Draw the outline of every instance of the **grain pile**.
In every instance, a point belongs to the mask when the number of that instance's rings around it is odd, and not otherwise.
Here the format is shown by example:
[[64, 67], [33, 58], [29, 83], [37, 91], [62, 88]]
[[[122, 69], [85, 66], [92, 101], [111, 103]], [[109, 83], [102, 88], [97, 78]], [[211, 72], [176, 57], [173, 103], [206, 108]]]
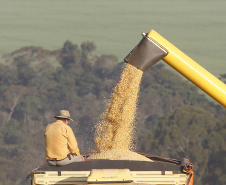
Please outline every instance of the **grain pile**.
[[120, 160], [130, 160], [147, 161], [151, 161], [151, 160], [141, 155], [131, 151], [122, 149], [113, 149], [111, 150], [105, 151], [100, 153], [96, 153], [91, 156], [90, 159], [92, 158], [93, 159], [103, 159]]
[[119, 82], [115, 88], [107, 110], [102, 116], [100, 122], [96, 128], [96, 135], [95, 140], [97, 153], [89, 157], [95, 159], [116, 159], [143, 160], [147, 160], [147, 158], [130, 151], [133, 147], [132, 145], [133, 141], [134, 123], [136, 112], [138, 95], [140, 86], [141, 78], [143, 73], [144, 72], [129, 64], [126, 64], [122, 74]]

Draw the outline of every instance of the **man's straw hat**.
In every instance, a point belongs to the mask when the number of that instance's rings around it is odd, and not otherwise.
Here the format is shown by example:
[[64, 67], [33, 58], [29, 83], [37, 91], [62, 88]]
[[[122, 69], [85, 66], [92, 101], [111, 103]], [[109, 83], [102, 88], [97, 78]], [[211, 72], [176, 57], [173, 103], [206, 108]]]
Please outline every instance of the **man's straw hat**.
[[55, 118], [63, 118], [68, 119], [72, 121], [74, 121], [70, 118], [70, 114], [68, 110], [60, 110], [59, 115], [55, 116]]

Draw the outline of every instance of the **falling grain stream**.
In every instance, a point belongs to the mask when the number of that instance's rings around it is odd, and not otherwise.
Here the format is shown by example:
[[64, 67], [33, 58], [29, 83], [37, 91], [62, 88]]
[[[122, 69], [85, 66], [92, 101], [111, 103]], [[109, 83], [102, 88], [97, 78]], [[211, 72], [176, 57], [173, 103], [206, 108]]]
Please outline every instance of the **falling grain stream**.
[[95, 139], [96, 147], [96, 153], [89, 158], [96, 159], [119, 159], [150, 160], [146, 158], [135, 153], [131, 151], [133, 148], [133, 144], [135, 120], [137, 104], [138, 96], [140, 86], [141, 78], [143, 73], [144, 72], [127, 63], [123, 71], [119, 82], [115, 88], [110, 101], [107, 109], [101, 117], [101, 121], [97, 124], [96, 129], [96, 135]]

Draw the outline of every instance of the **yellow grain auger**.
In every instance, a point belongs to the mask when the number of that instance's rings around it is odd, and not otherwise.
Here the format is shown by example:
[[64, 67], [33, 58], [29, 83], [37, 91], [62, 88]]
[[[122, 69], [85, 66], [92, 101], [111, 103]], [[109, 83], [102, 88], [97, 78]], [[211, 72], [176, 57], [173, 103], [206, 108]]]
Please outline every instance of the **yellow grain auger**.
[[176, 70], [193, 83], [214, 99], [218, 102], [223, 106], [226, 107], [226, 85], [190, 58], [181, 51], [160, 35], [156, 31], [152, 30], [147, 34], [143, 33], [143, 38], [137, 46], [133, 50], [124, 60], [134, 66], [144, 71], [149, 68], [162, 59], [164, 61]]

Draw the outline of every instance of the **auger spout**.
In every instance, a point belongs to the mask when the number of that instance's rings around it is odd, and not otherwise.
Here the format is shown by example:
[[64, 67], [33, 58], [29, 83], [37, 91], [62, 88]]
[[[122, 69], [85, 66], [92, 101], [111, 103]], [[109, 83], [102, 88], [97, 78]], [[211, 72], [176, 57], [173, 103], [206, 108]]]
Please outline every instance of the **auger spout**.
[[144, 36], [143, 38], [135, 48], [128, 54], [124, 60], [125, 62], [129, 63], [134, 66], [143, 71], [144, 71], [151, 67], [167, 55], [167, 51], [154, 42], [143, 33], [142, 35]]

